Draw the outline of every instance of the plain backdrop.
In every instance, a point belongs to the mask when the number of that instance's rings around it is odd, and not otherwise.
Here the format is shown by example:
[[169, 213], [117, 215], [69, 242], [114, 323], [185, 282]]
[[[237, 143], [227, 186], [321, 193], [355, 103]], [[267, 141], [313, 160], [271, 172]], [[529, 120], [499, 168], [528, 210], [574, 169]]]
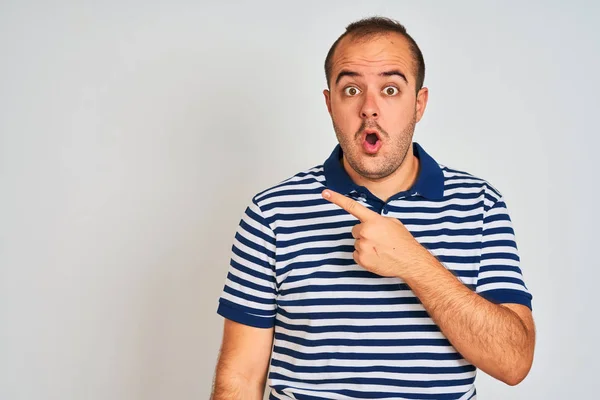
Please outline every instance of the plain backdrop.
[[191, 1], [0, 1], [0, 400], [107, 400], [208, 399], [224, 321], [215, 312], [228, 268], [232, 239], [243, 210], [254, 194], [326, 159], [336, 143], [321, 91], [326, 87], [322, 64], [328, 49], [349, 22], [365, 16], [385, 15], [404, 23], [425, 54], [430, 101], [423, 120], [417, 127], [414, 139], [441, 163], [487, 179], [504, 194], [514, 223], [526, 282], [533, 294], [538, 336], [535, 362], [529, 377], [517, 387], [509, 387], [480, 373], [476, 381], [480, 399], [589, 399], [597, 387], [598, 353], [598, 216], [599, 52], [598, 3], [579, 1], [512, 2], [444, 1], [211, 2]]

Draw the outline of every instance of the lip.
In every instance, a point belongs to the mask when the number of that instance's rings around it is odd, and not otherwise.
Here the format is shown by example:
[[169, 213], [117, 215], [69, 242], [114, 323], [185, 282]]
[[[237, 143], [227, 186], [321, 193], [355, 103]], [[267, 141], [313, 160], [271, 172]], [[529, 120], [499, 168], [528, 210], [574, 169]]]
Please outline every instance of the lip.
[[[381, 149], [382, 143], [381, 136], [378, 131], [371, 129], [366, 129], [361, 136], [362, 141], [361, 142], [363, 148], [366, 153], [371, 155], [375, 154]], [[378, 140], [375, 144], [371, 145], [366, 139], [368, 134], [375, 134]]]

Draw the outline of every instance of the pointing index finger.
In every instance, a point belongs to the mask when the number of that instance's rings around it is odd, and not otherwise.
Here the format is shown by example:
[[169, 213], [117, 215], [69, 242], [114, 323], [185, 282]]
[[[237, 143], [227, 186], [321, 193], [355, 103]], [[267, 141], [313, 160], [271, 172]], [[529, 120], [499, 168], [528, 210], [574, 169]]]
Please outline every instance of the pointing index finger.
[[362, 222], [366, 222], [366, 221], [371, 219], [375, 216], [379, 217], [379, 215], [356, 201], [334, 191], [327, 189], [322, 192], [322, 196], [327, 200], [337, 205], [345, 210], [349, 213], [357, 218]]

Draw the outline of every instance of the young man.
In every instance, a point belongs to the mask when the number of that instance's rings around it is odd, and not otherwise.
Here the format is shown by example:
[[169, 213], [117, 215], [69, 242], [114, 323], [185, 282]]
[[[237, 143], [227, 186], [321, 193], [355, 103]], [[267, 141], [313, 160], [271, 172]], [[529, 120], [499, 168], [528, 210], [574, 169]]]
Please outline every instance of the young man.
[[415, 125], [422, 119], [429, 95], [423, 84], [425, 67], [420, 49], [399, 22], [382, 18], [371, 18], [351, 24], [332, 47], [324, 64], [329, 88], [323, 92], [339, 144], [325, 163], [303, 172], [255, 196], [243, 216], [233, 243], [231, 266], [217, 312], [226, 318], [223, 340], [212, 399], [262, 399], [270, 360], [270, 399], [476, 399], [474, 383], [477, 367], [510, 385], [517, 385], [528, 373], [533, 359], [535, 336], [530, 294], [523, 281], [512, 225], [502, 195], [486, 181], [439, 164], [412, 140]]

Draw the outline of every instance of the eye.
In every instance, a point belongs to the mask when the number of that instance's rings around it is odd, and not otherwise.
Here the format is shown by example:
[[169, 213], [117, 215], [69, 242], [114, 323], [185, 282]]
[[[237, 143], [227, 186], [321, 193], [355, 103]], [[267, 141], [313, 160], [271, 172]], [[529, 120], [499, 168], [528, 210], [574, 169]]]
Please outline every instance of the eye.
[[385, 87], [383, 91], [386, 95], [391, 96], [393, 96], [399, 93], [399, 89], [393, 86], [387, 86], [389, 87]]
[[350, 97], [358, 95], [360, 92], [360, 90], [358, 88], [351, 86], [347, 87], [344, 90], [345, 95], [350, 96]]

